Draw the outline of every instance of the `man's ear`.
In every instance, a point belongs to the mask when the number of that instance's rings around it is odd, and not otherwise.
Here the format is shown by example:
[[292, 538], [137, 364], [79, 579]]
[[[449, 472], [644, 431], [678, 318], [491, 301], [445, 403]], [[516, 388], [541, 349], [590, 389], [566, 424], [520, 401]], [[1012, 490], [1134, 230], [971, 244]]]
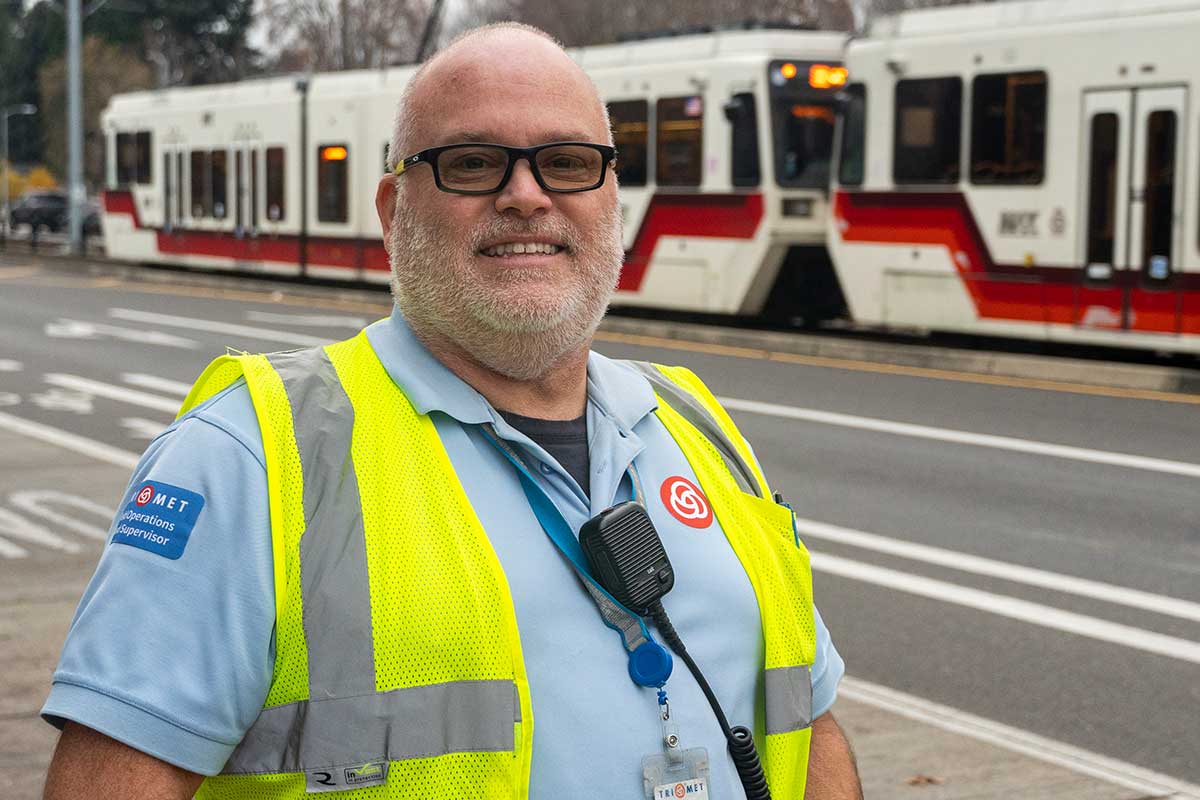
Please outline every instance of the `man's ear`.
[[397, 200], [397, 176], [390, 174], [381, 177], [377, 187], [375, 202], [381, 224], [385, 249], [390, 239], [390, 233], [394, 218]]

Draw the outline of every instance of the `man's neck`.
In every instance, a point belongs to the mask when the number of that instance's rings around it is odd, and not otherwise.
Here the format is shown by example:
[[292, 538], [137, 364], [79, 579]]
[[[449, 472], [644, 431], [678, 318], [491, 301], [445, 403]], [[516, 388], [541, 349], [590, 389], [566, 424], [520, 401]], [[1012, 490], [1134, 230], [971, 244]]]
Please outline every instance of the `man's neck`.
[[456, 344], [441, 336], [422, 337], [423, 343], [438, 360], [487, 399], [494, 408], [528, 417], [559, 420], [576, 419], [585, 412], [587, 395], [587, 366], [590, 339], [575, 350], [566, 354], [542, 376], [528, 380], [518, 380], [497, 372], [478, 362]]

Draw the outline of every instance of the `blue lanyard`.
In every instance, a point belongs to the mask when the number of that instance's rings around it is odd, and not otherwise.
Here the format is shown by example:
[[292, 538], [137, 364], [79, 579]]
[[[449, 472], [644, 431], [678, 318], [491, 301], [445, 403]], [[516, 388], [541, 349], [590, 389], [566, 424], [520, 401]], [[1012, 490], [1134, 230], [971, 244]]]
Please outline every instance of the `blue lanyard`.
[[[637, 685], [662, 688], [671, 673], [672, 661], [669, 652], [654, 640], [643, 619], [616, 600], [591, 574], [582, 547], [563, 514], [538, 485], [514, 450], [501, 441], [491, 424], [483, 426], [486, 436], [516, 469], [529, 504], [545, 533], [572, 565], [596, 604], [604, 624], [618, 633], [629, 658], [629, 672], [631, 678]], [[630, 470], [634, 502], [639, 500], [637, 475], [631, 465]]]

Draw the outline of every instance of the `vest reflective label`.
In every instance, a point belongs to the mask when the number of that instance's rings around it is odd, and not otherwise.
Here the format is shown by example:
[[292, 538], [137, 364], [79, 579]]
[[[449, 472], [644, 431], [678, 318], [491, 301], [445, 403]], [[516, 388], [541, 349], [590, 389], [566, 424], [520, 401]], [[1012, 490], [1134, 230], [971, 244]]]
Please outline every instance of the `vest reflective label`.
[[375, 761], [349, 767], [333, 767], [322, 770], [313, 770], [306, 772], [306, 793], [317, 793], [346, 790], [386, 784], [389, 761]]
[[701, 490], [689, 480], [680, 476], [673, 476], [666, 479], [661, 486], [660, 493], [663, 504], [674, 517], [684, 524], [694, 528], [701, 529], [709, 527], [713, 521], [713, 514], [711, 506]]

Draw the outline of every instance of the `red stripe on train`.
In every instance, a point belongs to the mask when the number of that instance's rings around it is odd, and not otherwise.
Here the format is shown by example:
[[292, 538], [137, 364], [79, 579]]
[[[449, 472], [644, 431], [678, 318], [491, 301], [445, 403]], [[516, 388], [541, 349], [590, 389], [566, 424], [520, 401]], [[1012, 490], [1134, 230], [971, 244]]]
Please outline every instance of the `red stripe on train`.
[[[618, 287], [619, 291], [637, 291], [641, 286], [658, 241], [664, 236], [676, 236], [749, 239], [755, 235], [763, 217], [763, 199], [761, 194], [656, 195], [651, 199], [632, 248], [627, 252]], [[283, 263], [299, 263], [299, 239], [294, 235], [278, 236], [238, 237], [231, 232], [180, 230], [169, 233], [156, 229], [159, 252], [169, 255], [198, 255], [249, 261], [264, 260]], [[386, 252], [379, 240], [339, 239], [313, 236], [308, 239], [308, 262], [317, 265], [387, 271], [389, 266]], [[123, 213], [132, 215], [136, 229], [143, 228], [131, 192], [110, 191], [103, 194], [107, 213]]]
[[917, 245], [938, 245], [946, 248], [981, 319], [1078, 325], [1092, 306], [1119, 303], [1120, 293], [1127, 290], [1133, 311], [1130, 327], [1139, 331], [1200, 333], [1200, 293], [1191, 289], [1192, 275], [1176, 274], [1175, 290], [1147, 289], [1136, 285], [1098, 289], [1082, 286], [1082, 270], [1077, 267], [1051, 267], [998, 265], [993, 259], [962, 193], [884, 192], [837, 192], [834, 201], [835, 218], [842, 239], [848, 242]]
[[755, 235], [763, 216], [763, 198], [761, 194], [732, 194], [720, 195], [708, 194], [670, 195], [656, 194], [650, 200], [633, 246], [627, 253], [617, 290], [634, 292], [640, 289], [658, 241], [662, 236], [676, 236], [749, 239]]

